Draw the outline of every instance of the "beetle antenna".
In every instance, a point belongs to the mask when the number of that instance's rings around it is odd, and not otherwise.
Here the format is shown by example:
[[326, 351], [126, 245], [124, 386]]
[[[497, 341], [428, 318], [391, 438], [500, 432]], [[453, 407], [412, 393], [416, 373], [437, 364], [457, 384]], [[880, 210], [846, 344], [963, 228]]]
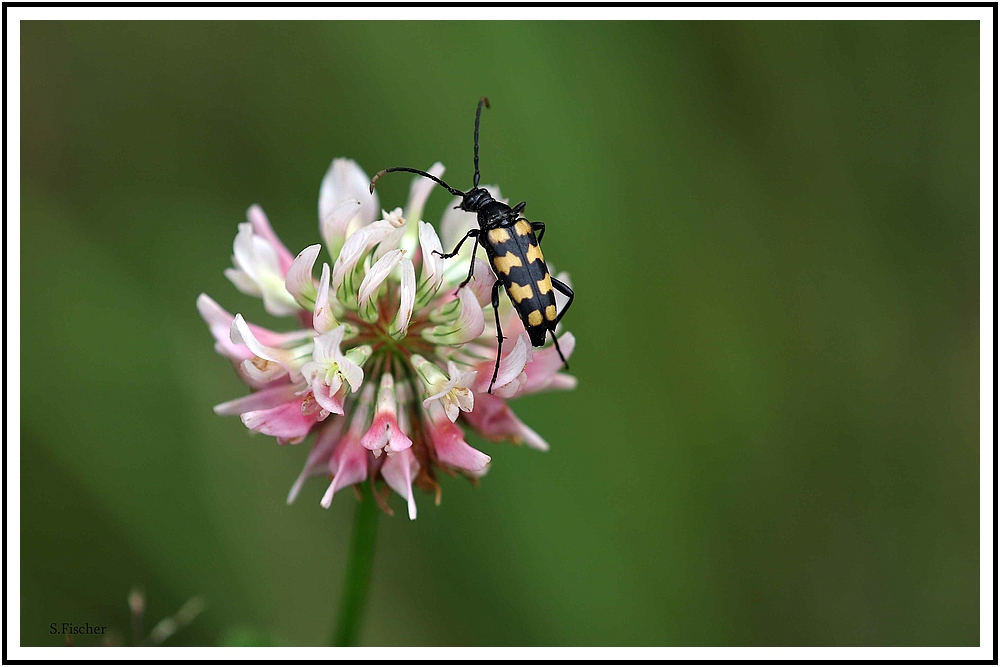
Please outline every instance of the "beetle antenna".
[[484, 104], [488, 108], [490, 108], [490, 103], [487, 97], [483, 96], [479, 101], [476, 114], [474, 134], [474, 188], [478, 187], [480, 179], [479, 162], [479, 132], [481, 111]]
[[370, 193], [373, 193], [376, 181], [388, 172], [394, 172], [401, 171], [413, 173], [431, 179], [448, 190], [451, 194], [464, 197], [465, 193], [450, 186], [446, 183], [438, 178], [426, 172], [412, 168], [404, 167], [394, 167], [381, 170], [372, 178], [370, 185]]

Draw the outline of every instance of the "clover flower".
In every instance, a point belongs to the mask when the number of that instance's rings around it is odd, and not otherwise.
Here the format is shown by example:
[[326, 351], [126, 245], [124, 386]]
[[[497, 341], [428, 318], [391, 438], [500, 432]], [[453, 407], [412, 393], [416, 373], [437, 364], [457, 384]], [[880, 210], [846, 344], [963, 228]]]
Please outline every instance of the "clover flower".
[[[196, 303], [215, 340], [215, 350], [229, 359], [251, 394], [214, 406], [218, 415], [238, 415], [247, 429], [275, 437], [280, 445], [300, 443], [315, 436], [303, 470], [291, 488], [286, 501], [293, 502], [309, 476], [328, 476], [331, 481], [320, 503], [327, 508], [338, 490], [368, 481], [381, 508], [391, 514], [387, 500], [390, 489], [406, 501], [410, 519], [417, 517], [413, 485], [433, 494], [440, 503], [439, 472], [477, 479], [487, 472], [491, 457], [467, 444], [462, 423], [489, 441], [507, 440], [545, 451], [549, 444], [515, 416], [505, 400], [549, 389], [573, 389], [576, 379], [559, 371], [562, 364], [553, 345], [534, 350], [514, 309], [504, 298], [500, 316], [507, 340], [492, 395], [487, 392], [496, 355], [496, 331], [489, 298], [494, 278], [488, 264], [477, 259], [472, 281], [459, 289], [472, 259], [467, 251], [448, 261], [437, 255], [476, 225], [476, 215], [449, 207], [438, 231], [420, 218], [434, 182], [415, 177], [405, 208], [381, 211], [377, 195], [369, 192], [369, 178], [353, 160], [335, 158], [321, 183], [319, 202], [319, 232], [324, 244], [311, 245], [294, 257], [276, 236], [261, 207], [251, 206], [233, 244], [233, 266], [224, 273], [240, 292], [261, 298], [268, 314], [294, 318], [289, 331], [277, 332], [247, 322], [242, 314], [231, 315], [204, 293]], [[573, 352], [574, 338], [568, 331], [558, 337], [566, 358]], [[438, 162], [428, 171], [440, 178], [445, 168]]]

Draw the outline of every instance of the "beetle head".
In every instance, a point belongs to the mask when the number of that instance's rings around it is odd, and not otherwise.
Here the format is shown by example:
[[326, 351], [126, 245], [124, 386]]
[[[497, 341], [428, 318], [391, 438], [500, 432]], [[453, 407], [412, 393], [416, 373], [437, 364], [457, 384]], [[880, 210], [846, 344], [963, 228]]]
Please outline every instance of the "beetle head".
[[485, 188], [474, 188], [464, 194], [459, 208], [465, 211], [472, 212], [477, 212], [494, 199]]

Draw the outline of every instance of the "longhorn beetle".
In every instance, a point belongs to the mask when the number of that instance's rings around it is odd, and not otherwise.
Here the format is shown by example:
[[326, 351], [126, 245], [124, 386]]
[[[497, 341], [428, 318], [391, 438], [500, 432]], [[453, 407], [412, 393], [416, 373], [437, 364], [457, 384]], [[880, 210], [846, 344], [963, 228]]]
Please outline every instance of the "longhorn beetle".
[[[544, 222], [531, 222], [520, 216], [526, 205], [523, 201], [512, 207], [494, 199], [485, 188], [479, 188], [479, 129], [482, 106], [490, 107], [488, 99], [483, 96], [477, 105], [474, 133], [474, 170], [473, 187], [467, 192], [456, 189], [431, 174], [410, 167], [395, 167], [382, 170], [373, 177], [369, 188], [372, 193], [376, 181], [386, 173], [398, 171], [414, 173], [434, 181], [462, 200], [457, 208], [477, 214], [479, 228], [470, 230], [459, 242], [451, 253], [434, 252], [444, 258], [454, 257], [468, 238], [475, 238], [473, 254], [468, 275], [458, 288], [463, 287], [472, 279], [478, 245], [484, 247], [497, 280], [492, 287], [491, 299], [496, 321], [498, 349], [493, 375], [488, 390], [490, 394], [497, 378], [504, 339], [499, 318], [499, 287], [504, 287], [529, 335], [532, 347], [544, 346], [547, 332], [553, 332], [552, 338], [560, 358], [568, 370], [568, 363], [560, 349], [554, 330], [573, 302], [574, 292], [569, 286], [550, 275], [539, 246], [545, 231]], [[558, 313], [553, 289], [569, 297], [562, 311]]]

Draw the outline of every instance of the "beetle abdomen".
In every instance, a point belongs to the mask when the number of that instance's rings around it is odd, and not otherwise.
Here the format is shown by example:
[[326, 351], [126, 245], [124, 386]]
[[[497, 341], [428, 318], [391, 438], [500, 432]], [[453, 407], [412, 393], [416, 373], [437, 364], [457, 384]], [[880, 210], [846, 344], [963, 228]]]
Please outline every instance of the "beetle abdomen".
[[536, 347], [544, 345], [547, 331], [553, 328], [557, 313], [552, 283], [539, 245], [529, 222], [520, 219], [514, 225], [490, 229], [486, 233], [486, 246], [494, 272], [503, 284], [529, 335], [532, 345]]

